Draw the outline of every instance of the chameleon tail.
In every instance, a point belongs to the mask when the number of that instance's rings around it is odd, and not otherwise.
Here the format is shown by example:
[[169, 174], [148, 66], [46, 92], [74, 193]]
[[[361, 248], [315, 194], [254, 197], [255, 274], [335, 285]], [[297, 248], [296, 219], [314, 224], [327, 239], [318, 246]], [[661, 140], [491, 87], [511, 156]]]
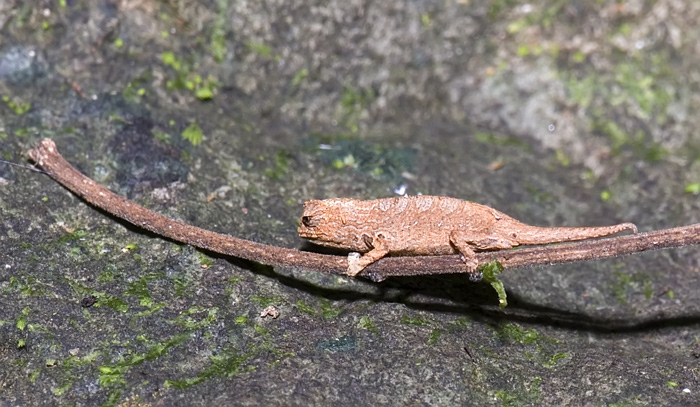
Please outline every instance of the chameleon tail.
[[532, 245], [545, 244], [569, 241], [575, 241], [608, 236], [627, 230], [629, 230], [636, 234], [638, 233], [637, 227], [631, 223], [623, 223], [617, 225], [594, 227], [561, 227], [552, 228], [529, 226], [521, 230], [517, 233], [517, 237], [513, 237], [522, 245]]

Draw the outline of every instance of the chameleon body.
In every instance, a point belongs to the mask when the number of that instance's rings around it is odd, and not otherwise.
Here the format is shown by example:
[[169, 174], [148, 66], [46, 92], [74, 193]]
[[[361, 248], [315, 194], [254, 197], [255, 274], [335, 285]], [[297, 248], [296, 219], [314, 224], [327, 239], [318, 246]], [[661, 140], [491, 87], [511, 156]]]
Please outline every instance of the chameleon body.
[[388, 255], [435, 255], [460, 254], [474, 281], [481, 277], [477, 272], [478, 264], [475, 252], [480, 251], [507, 249], [521, 245], [536, 245], [581, 240], [611, 235], [626, 230], [637, 233], [636, 225], [629, 223], [597, 227], [537, 227], [522, 223], [503, 213], [484, 205], [447, 197], [419, 195], [372, 200], [342, 199], [312, 200], [305, 203], [298, 231], [301, 237], [319, 245], [349, 250], [353, 252], [364, 253], [361, 257], [352, 253], [348, 258], [348, 275], [355, 276], [370, 264]]

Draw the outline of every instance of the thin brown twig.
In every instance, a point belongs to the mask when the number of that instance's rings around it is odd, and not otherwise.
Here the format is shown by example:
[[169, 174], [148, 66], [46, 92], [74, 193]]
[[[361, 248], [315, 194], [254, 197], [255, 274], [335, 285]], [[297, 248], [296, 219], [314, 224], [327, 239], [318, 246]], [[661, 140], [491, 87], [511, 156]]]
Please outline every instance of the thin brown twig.
[[[296, 267], [326, 273], [345, 274], [347, 270], [347, 257], [322, 254], [277, 247], [220, 234], [176, 221], [142, 207], [113, 193], [77, 171], [61, 156], [52, 140], [45, 139], [38, 142], [29, 155], [31, 159], [61, 185], [88, 202], [132, 224], [162, 236], [203, 249], [272, 266]], [[497, 260], [505, 268], [546, 265], [605, 258], [653, 250], [700, 244], [700, 223], [689, 226], [611, 238], [571, 243], [478, 253], [479, 264]], [[368, 266], [360, 275], [379, 281], [392, 276], [413, 276], [468, 272], [458, 255], [441, 256], [386, 257]]]

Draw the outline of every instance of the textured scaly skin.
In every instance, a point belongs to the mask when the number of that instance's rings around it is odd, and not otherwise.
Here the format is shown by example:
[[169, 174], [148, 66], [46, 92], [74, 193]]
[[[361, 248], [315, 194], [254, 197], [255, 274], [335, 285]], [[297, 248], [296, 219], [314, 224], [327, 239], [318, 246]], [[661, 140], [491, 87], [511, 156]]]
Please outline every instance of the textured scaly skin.
[[630, 223], [597, 227], [553, 228], [532, 226], [520, 222], [492, 208], [472, 202], [446, 197], [420, 195], [372, 200], [344, 199], [313, 200], [305, 203], [298, 232], [301, 237], [319, 245], [344, 249], [366, 254], [360, 258], [352, 257], [348, 275], [355, 275], [368, 265], [386, 255], [440, 255], [461, 253], [470, 272], [475, 270], [478, 265], [473, 252], [509, 248], [521, 245], [536, 245], [588, 239], [611, 235], [626, 230], [637, 232], [636, 226]]

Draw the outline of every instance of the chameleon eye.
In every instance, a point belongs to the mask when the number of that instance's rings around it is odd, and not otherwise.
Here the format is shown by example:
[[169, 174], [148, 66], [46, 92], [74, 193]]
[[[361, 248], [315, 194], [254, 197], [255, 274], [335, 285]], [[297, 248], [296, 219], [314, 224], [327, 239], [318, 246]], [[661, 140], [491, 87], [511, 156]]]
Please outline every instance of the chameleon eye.
[[309, 216], [303, 216], [301, 219], [302, 224], [307, 227], [312, 227], [312, 218]]

